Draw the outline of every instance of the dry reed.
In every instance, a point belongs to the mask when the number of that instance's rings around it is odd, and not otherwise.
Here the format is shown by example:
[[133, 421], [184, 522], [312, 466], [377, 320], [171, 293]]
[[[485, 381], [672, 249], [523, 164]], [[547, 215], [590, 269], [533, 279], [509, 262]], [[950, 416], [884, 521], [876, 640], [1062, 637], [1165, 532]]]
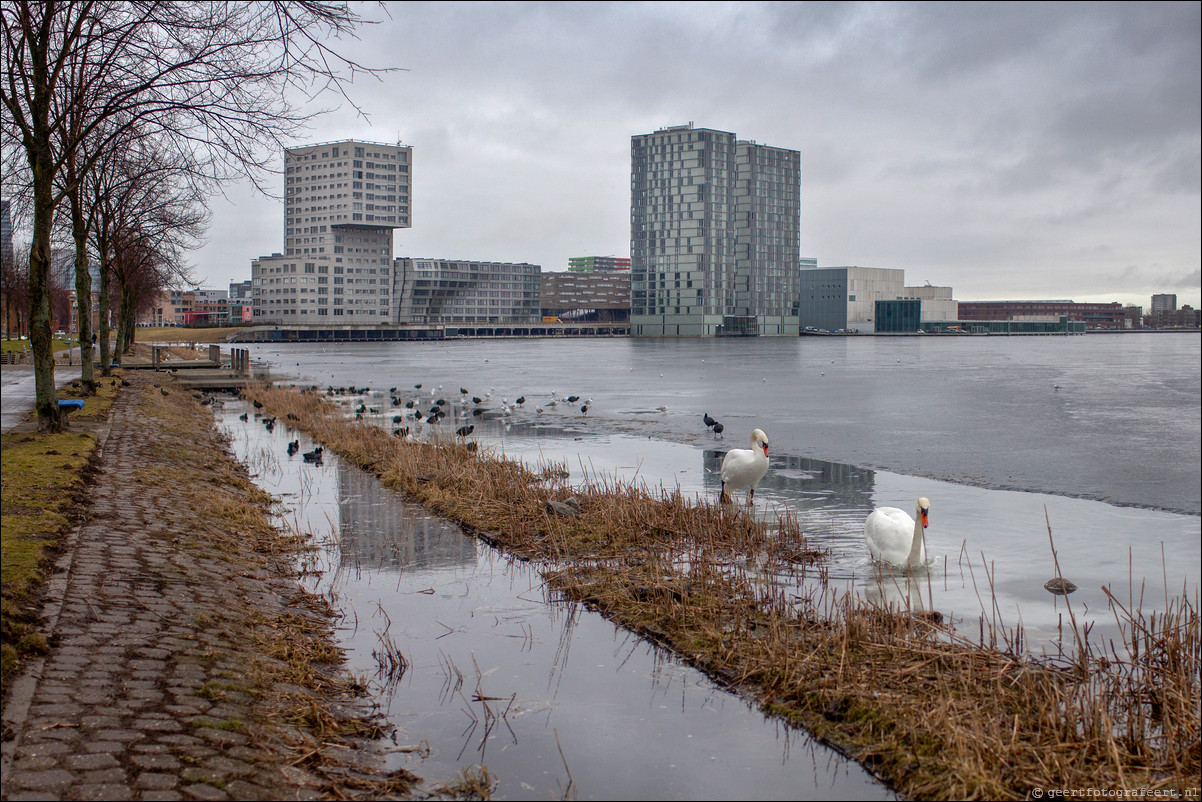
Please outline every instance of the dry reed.
[[[428, 444], [406, 442], [377, 427], [347, 418], [319, 394], [258, 386], [250, 394], [349, 461], [380, 476], [387, 485], [515, 556], [541, 562], [549, 585], [679, 654], [720, 681], [865, 765], [891, 787], [913, 799], [1016, 799], [1062, 787], [1187, 792], [1199, 786], [1199, 599], [1166, 599], [1166, 610], [1149, 616], [1111, 600], [1123, 643], [1090, 644], [1089, 633], [1072, 622], [1076, 648], [1063, 660], [1034, 660], [1022, 650], [1022, 634], [991, 625], [975, 643], [930, 618], [875, 606], [841, 593], [798, 598], [771, 578], [791, 572], [823, 569], [790, 514], [768, 526], [732, 509], [684, 499], [679, 491], [652, 490], [608, 479], [569, 489], [556, 465], [539, 472], [450, 440]], [[547, 501], [576, 500], [579, 513], [564, 516], [549, 508]]]

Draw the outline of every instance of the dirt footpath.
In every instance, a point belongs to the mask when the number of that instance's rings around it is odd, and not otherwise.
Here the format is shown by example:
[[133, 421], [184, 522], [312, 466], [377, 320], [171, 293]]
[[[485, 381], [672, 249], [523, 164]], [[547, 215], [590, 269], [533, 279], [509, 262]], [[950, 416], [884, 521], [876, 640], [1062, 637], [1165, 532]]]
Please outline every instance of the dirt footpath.
[[223, 449], [209, 413], [186, 391], [173, 389], [161, 374], [141, 374], [119, 395], [100, 447], [86, 520], [72, 532], [61, 551], [46, 593], [44, 615], [51, 649], [19, 676], [3, 709], [2, 795], [4, 799], [260, 799], [385, 798], [405, 795], [410, 778], [379, 775], [371, 712], [340, 668], [327, 613], [291, 579], [287, 546], [267, 523], [262, 497]]

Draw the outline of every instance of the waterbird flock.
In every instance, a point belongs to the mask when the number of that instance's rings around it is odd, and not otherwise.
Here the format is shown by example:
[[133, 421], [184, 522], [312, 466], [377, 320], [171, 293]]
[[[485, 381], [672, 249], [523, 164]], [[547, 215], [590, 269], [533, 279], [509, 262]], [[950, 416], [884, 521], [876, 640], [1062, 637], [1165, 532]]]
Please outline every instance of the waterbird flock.
[[[458, 396], [450, 399], [443, 395], [441, 384], [421, 394], [423, 383], [415, 383], [412, 393], [401, 393], [397, 386], [388, 390], [390, 408], [404, 410], [390, 416], [393, 434], [411, 442], [422, 442], [420, 426], [437, 427], [447, 417], [460, 424], [454, 431], [456, 437], [465, 441], [476, 429], [469, 419], [484, 416], [502, 421], [507, 430], [514, 415], [524, 410], [530, 393], [520, 394], [511, 405], [507, 398], [495, 399], [493, 387], [482, 394], [473, 394], [465, 387], [459, 387]], [[925, 531], [929, 525], [930, 501], [924, 497], [916, 500], [914, 517], [895, 507], [881, 507], [873, 510], [864, 523], [865, 541], [870, 558], [884, 565], [909, 571], [921, 568], [927, 564]], [[763, 430], [757, 428], [750, 433], [750, 449], [732, 449], [723, 456], [720, 473], [720, 503], [730, 503], [735, 491], [746, 490], [746, 505], [753, 506], [756, 488], [768, 471], [768, 439]], [[326, 391], [327, 397], [348, 407], [357, 418], [383, 415], [383, 405], [374, 406], [374, 399], [383, 397], [383, 393], [367, 387], [330, 387]], [[587, 416], [594, 400], [576, 394], [562, 395], [552, 388], [542, 402], [532, 405], [536, 417], [555, 410], [563, 403], [570, 406], [583, 401], [578, 408], [581, 416]], [[701, 419], [714, 438], [723, 436], [725, 426], [706, 411]], [[1077, 588], [1070, 581], [1059, 578], [1046, 584], [1050, 593], [1070, 593]], [[306, 463], [322, 465], [322, 447], [301, 455]], [[267, 431], [271, 432], [277, 420], [255, 411], [255, 419], [261, 418]], [[289, 457], [299, 452], [299, 440], [288, 443]], [[254, 409], [262, 409], [262, 403], [253, 401]], [[659, 406], [657, 412], [666, 412], [667, 406]], [[249, 418], [244, 412], [239, 419], [245, 421]]]
[[[388, 403], [385, 407], [383, 391], [358, 386], [327, 387], [324, 394], [327, 398], [347, 408], [356, 420], [369, 421], [387, 415], [391, 422], [394, 434], [412, 441], [422, 441], [438, 431], [437, 427], [445, 420], [457, 425], [456, 437], [467, 438], [476, 426], [467, 422], [473, 418], [499, 419], [507, 429], [527, 409], [532, 408], [537, 417], [557, 409], [562, 400], [572, 404], [582, 401], [581, 396], [573, 394], [563, 398], [552, 388], [544, 401], [526, 406], [531, 393], [521, 393], [511, 403], [507, 396], [496, 400], [493, 388], [474, 394], [465, 386], [458, 387], [458, 394], [444, 394], [442, 385], [431, 386], [423, 381], [412, 384], [412, 391], [402, 390], [400, 386], [390, 387], [387, 392]], [[587, 416], [594, 402], [588, 397], [578, 407], [580, 416]], [[384, 425], [384, 420], [378, 420], [379, 425]]]

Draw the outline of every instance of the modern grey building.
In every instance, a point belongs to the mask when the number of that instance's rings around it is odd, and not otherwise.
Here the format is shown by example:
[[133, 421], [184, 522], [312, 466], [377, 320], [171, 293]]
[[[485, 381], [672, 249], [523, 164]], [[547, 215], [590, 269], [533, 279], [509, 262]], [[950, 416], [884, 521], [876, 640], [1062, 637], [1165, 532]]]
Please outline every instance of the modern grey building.
[[1177, 307], [1177, 298], [1176, 294], [1166, 294], [1153, 294], [1151, 297], [1151, 309], [1153, 313], [1176, 311]]
[[636, 336], [713, 336], [796, 335], [798, 331], [800, 220], [800, 152], [737, 140], [734, 133], [693, 127], [692, 123], [631, 137], [631, 335]]
[[347, 140], [285, 149], [284, 251], [252, 261], [254, 320], [258, 323], [297, 324], [376, 324], [389, 322], [392, 287], [393, 229], [410, 227], [411, 147]]
[[931, 286], [905, 287], [904, 270], [854, 266], [802, 268], [800, 275], [800, 321], [803, 328], [832, 331], [847, 330], [870, 334], [879, 331], [896, 330], [897, 320], [885, 324], [878, 318], [879, 302], [917, 301], [917, 304], [887, 307], [895, 315], [902, 309], [908, 323], [912, 317], [915, 331], [928, 321], [957, 321], [958, 305], [952, 296], [952, 288]]
[[802, 326], [833, 331], [846, 329], [867, 333], [875, 332], [875, 310], [877, 301], [892, 301], [904, 298], [904, 270], [896, 269], [853, 266], [809, 269], [801, 272], [800, 318]]
[[541, 267], [526, 263], [505, 263], [402, 257], [395, 259], [392, 322], [426, 324], [541, 323]]

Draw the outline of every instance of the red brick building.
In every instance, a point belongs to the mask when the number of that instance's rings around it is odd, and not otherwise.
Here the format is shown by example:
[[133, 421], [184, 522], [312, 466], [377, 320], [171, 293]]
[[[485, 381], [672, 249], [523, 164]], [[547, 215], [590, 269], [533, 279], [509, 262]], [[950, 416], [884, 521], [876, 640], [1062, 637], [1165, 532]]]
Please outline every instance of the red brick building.
[[1064, 300], [1032, 301], [1009, 300], [995, 301], [959, 302], [959, 319], [963, 321], [999, 321], [1066, 317], [1070, 321], [1080, 321], [1085, 323], [1087, 328], [1120, 329], [1127, 327], [1126, 316], [1123, 306], [1119, 302], [1103, 303], [1078, 303]]

